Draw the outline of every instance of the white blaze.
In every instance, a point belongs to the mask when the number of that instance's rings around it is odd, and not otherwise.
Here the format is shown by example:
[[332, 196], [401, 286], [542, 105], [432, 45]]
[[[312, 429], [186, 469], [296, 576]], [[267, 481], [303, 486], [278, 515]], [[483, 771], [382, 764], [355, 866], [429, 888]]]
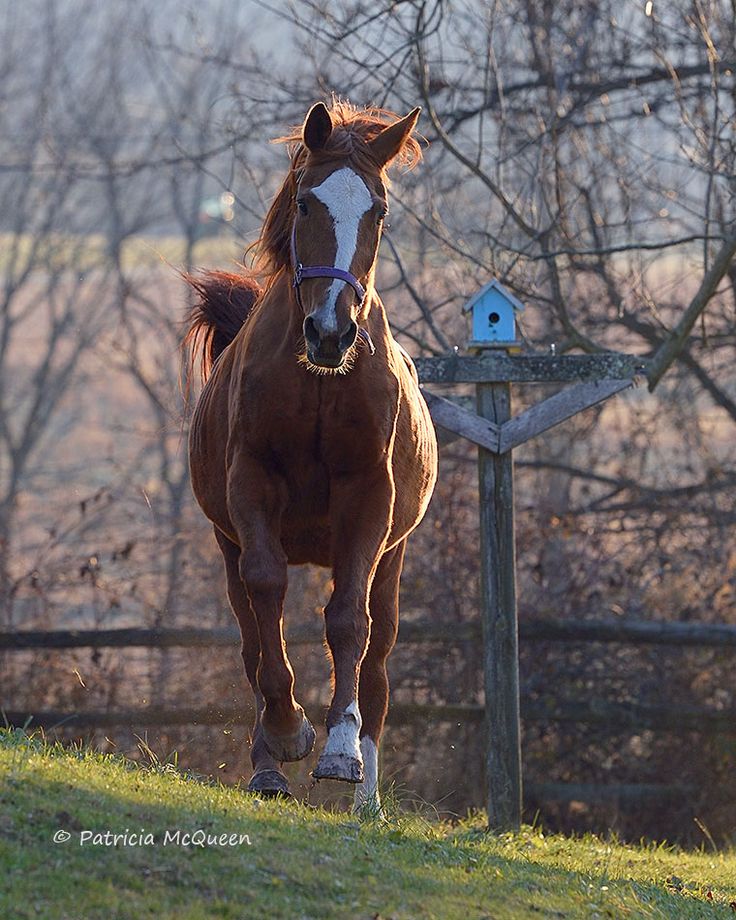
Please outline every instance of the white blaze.
[[[350, 272], [357, 245], [358, 230], [362, 216], [372, 207], [373, 199], [363, 179], [348, 167], [343, 167], [330, 174], [320, 185], [312, 189], [313, 194], [326, 206], [333, 221], [337, 248], [334, 263], [334, 267]], [[337, 331], [336, 305], [338, 296], [346, 282], [334, 278], [329, 288], [325, 302], [315, 313], [327, 331]]]

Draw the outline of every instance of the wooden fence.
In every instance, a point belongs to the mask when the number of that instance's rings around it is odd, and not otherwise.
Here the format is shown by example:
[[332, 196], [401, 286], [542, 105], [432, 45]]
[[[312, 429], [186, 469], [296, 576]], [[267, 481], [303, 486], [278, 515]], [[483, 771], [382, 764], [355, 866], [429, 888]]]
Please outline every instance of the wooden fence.
[[[634, 701], [622, 702], [588, 699], [565, 699], [522, 696], [521, 711], [523, 720], [592, 724], [611, 731], [652, 729], [670, 732], [736, 735], [736, 710], [678, 706]], [[520, 636], [523, 641], [594, 642], [710, 647], [736, 649], [736, 625], [618, 620], [582, 621], [531, 620], [520, 622]], [[187, 627], [174, 629], [123, 628], [119, 629], [0, 632], [0, 652], [83, 648], [173, 648], [238, 647], [239, 633], [235, 627], [208, 629]], [[72, 727], [78, 730], [123, 725], [143, 726], [243, 724], [249, 716], [241, 709], [217, 706], [174, 709], [152, 706], [142, 709], [107, 711], [4, 711], [5, 720], [12, 725], [23, 725], [32, 717], [32, 725], [47, 727]], [[450, 624], [405, 619], [400, 628], [399, 643], [439, 643], [451, 645], [481, 641], [481, 624], [469, 622]], [[443, 704], [392, 702], [388, 720], [393, 724], [410, 724], [425, 720], [454, 721], [483, 721], [484, 707], [479, 704]], [[323, 637], [315, 625], [295, 624], [286, 636], [290, 645], [321, 643]], [[550, 787], [549, 795], [560, 797], [561, 784], [541, 784]], [[599, 791], [586, 793], [599, 801], [606, 794]], [[570, 793], [584, 789], [584, 784], [570, 784]], [[313, 712], [310, 716], [319, 721], [323, 714]]]

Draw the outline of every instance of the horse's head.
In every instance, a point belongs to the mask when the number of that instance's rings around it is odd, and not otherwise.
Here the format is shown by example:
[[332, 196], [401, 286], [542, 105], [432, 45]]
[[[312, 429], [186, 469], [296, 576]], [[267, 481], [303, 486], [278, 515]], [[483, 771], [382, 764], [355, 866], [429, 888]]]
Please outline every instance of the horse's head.
[[373, 272], [384, 219], [388, 210], [385, 168], [402, 150], [417, 122], [419, 109], [381, 130], [363, 144], [358, 156], [338, 155], [332, 151], [333, 120], [324, 104], [316, 103], [308, 114], [302, 129], [302, 142], [308, 153], [296, 187], [296, 211], [291, 237], [291, 254], [297, 300], [304, 313], [303, 326], [307, 360], [312, 366], [337, 371], [345, 365], [346, 357], [355, 345], [360, 323], [369, 311]]

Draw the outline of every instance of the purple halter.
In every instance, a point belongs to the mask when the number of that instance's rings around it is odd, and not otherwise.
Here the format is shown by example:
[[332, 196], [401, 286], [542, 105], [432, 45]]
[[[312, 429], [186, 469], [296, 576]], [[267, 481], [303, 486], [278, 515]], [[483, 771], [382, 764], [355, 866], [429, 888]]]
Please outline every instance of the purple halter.
[[[352, 273], [336, 267], [322, 265], [304, 266], [298, 258], [296, 246], [296, 222], [292, 228], [290, 242], [293, 271], [293, 286], [298, 304], [302, 310], [304, 309], [301, 297], [300, 286], [303, 280], [324, 277], [340, 280], [350, 285], [357, 295], [361, 307], [366, 297], [366, 290], [360, 282]], [[371, 355], [375, 354], [375, 347], [367, 330], [359, 325], [358, 330], [359, 337], [367, 344]]]
[[356, 277], [349, 272], [336, 267], [319, 265], [311, 266], [304, 266], [298, 259], [296, 248], [296, 225], [294, 224], [291, 236], [291, 256], [294, 269], [293, 284], [301, 307], [300, 286], [303, 280], [315, 278], [326, 277], [344, 281], [352, 287], [358, 297], [361, 306], [366, 296], [366, 290]]

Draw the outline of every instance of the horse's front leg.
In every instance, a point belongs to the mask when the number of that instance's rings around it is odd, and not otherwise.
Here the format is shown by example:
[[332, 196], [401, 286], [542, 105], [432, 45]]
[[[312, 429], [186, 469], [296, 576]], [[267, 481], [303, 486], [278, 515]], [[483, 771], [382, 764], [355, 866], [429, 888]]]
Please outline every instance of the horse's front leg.
[[317, 779], [329, 778], [355, 783], [363, 782], [363, 763], [360, 745], [361, 718], [358, 700], [360, 666], [367, 649], [370, 633], [368, 601], [372, 582], [389, 533], [394, 499], [393, 483], [388, 469], [382, 468], [371, 476], [339, 476], [331, 484], [330, 517], [331, 521], [334, 591], [325, 611], [326, 636], [332, 657], [334, 684], [333, 695], [326, 719], [328, 738], [313, 775]]
[[364, 765], [364, 781], [355, 788], [354, 810], [359, 812], [365, 809], [376, 816], [383, 815], [378, 787], [378, 752], [389, 700], [389, 686], [387, 670], [387, 660], [397, 638], [399, 618], [399, 586], [406, 544], [406, 539], [385, 553], [381, 559], [372, 585], [369, 602], [371, 621], [371, 628], [369, 646], [361, 665], [359, 688], [359, 704], [362, 720], [360, 744]]
[[286, 487], [280, 479], [270, 474], [259, 464], [240, 457], [233, 467], [228, 485], [228, 495], [231, 517], [236, 528], [241, 548], [238, 570], [246, 591], [257, 626], [260, 652], [256, 673], [257, 686], [263, 701], [260, 722], [262, 743], [276, 762], [294, 761], [306, 757], [312, 750], [315, 739], [314, 729], [293, 695], [294, 675], [286, 651], [283, 632], [283, 606], [287, 584], [287, 559], [281, 544], [281, 520], [286, 501]]
[[251, 747], [251, 760], [254, 772], [248, 785], [248, 790], [264, 796], [289, 795], [288, 780], [264, 744], [262, 734], [261, 717], [264, 701], [257, 682], [257, 671], [260, 658], [260, 645], [257, 625], [238, 567], [241, 550], [215, 527], [215, 535], [224, 558], [228, 595], [233, 612], [238, 622], [242, 638], [242, 654], [246, 675], [254, 692], [256, 705], [256, 715]]

